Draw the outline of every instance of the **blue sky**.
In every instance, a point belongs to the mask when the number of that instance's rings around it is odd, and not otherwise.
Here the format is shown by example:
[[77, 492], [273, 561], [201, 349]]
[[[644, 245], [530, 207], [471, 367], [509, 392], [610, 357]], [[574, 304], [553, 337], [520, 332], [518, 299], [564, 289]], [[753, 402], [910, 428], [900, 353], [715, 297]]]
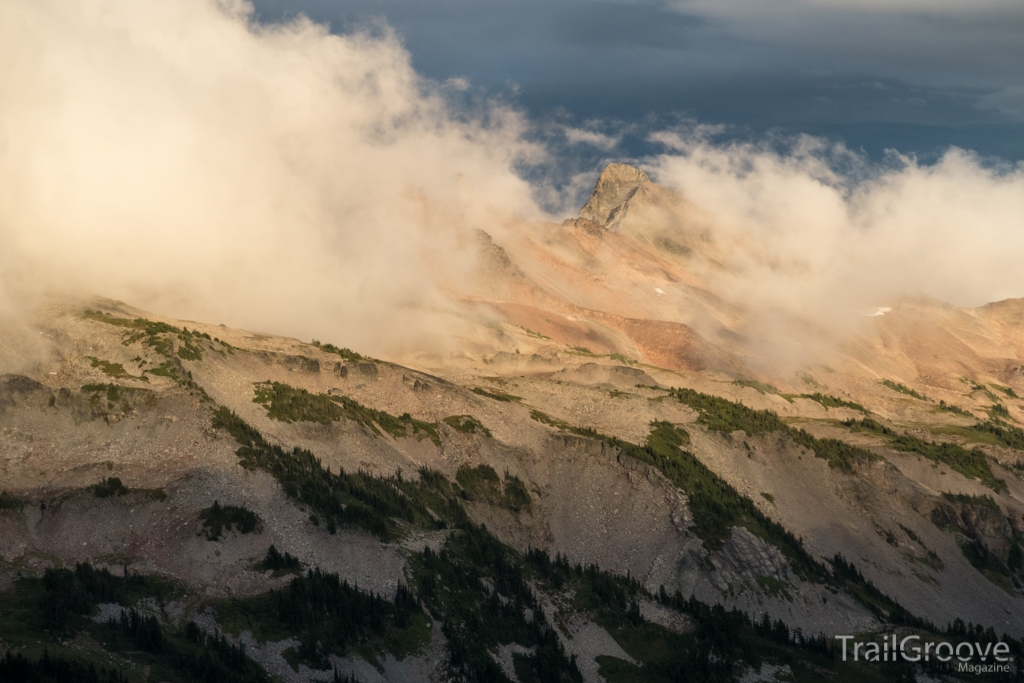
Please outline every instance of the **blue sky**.
[[948, 0], [522, 0], [513, 3], [489, 0], [255, 0], [259, 19], [272, 22], [302, 13], [342, 34], [382, 19], [401, 36], [419, 73], [440, 81], [455, 77], [467, 78], [474, 91], [500, 97], [527, 111], [533, 120], [587, 128], [621, 136], [620, 146], [604, 153], [639, 156], [647, 152], [646, 131], [684, 121], [724, 126], [723, 137], [762, 139], [768, 136], [807, 133], [839, 141], [877, 160], [889, 148], [929, 161], [953, 145], [1011, 161], [1024, 160], [1024, 5], [1021, 0], [981, 0], [963, 4]]

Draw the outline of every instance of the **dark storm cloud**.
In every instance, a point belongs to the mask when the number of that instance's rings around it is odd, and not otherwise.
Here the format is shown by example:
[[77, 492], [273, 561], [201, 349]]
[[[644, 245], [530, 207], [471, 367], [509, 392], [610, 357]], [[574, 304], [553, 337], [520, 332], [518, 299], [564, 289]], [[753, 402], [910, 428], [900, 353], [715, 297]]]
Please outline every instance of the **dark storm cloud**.
[[1024, 4], [1017, 2], [981, 2], [953, 7], [937, 0], [883, 3], [858, 0], [823, 3], [812, 0], [778, 0], [769, 3], [734, 0], [680, 0], [672, 5], [682, 11], [716, 19], [731, 35], [755, 43], [772, 46], [778, 55], [796, 56], [822, 68], [842, 68], [848, 72], [870, 64], [876, 73], [919, 81], [933, 85], [952, 83], [1001, 86], [1019, 82], [1024, 50]]
[[673, 11], [661, 6], [650, 4], [621, 4], [603, 3], [597, 11], [592, 11], [594, 3], [574, 3], [572, 8], [563, 8], [548, 26], [549, 33], [554, 40], [564, 41], [594, 49], [613, 50], [620, 48], [657, 48], [676, 51], [692, 44], [698, 36], [697, 31], [705, 29], [709, 21], [696, 16]]
[[985, 155], [1023, 157], [1024, 114], [1024, 4], [1016, 0], [980, 0], [969, 5], [941, 0], [798, 0], [694, 0], [628, 2], [589, 0], [499, 2], [475, 0], [442, 0], [427, 3], [404, 0], [256, 0], [259, 15], [269, 21], [301, 12], [341, 33], [381, 18], [399, 33], [420, 72], [439, 81], [460, 75], [491, 94], [502, 93], [541, 119], [555, 111], [569, 112], [578, 122], [600, 117], [634, 122], [680, 115], [733, 126], [754, 136], [774, 129], [825, 134], [876, 154], [890, 147], [934, 156], [950, 145], [970, 146]]
[[676, 53], [692, 44], [708, 21], [663, 4], [646, 2], [631, 3], [567, 0], [552, 2], [533, 0], [503, 4], [473, 0], [445, 0], [433, 3], [415, 3], [403, 0], [335, 2], [328, 0], [258, 0], [255, 4], [262, 19], [273, 21], [302, 12], [314, 20], [329, 23], [334, 30], [343, 32], [380, 18], [398, 30], [417, 63], [433, 77], [446, 77], [456, 73], [477, 73], [484, 83], [503, 83], [509, 74], [495, 69], [506, 68], [510, 73], [544, 71], [556, 76], [594, 57], [594, 53], [627, 52], [652, 48]]

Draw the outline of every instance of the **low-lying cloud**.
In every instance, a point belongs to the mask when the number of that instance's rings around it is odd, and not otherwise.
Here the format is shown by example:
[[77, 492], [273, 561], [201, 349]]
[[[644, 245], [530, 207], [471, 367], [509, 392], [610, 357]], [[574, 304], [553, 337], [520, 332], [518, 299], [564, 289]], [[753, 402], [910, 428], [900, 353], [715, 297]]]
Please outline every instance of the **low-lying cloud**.
[[[9, 0], [0, 6], [0, 270], [0, 323], [6, 326], [32, 302], [47, 294], [101, 294], [169, 315], [340, 343], [385, 354], [462, 333], [445, 287], [473, 265], [471, 230], [484, 227], [500, 237], [501, 226], [544, 215], [535, 202], [566, 206], [549, 188], [530, 186], [515, 170], [550, 153], [528, 141], [530, 122], [510, 108], [490, 102], [468, 111], [451, 104], [445, 93], [468, 90], [465, 81], [437, 84], [418, 77], [399, 39], [386, 29], [340, 36], [302, 18], [279, 26], [257, 24], [247, 3], [210, 0], [80, 0]], [[962, 306], [1024, 294], [1024, 169], [992, 166], [955, 148], [932, 166], [895, 156], [881, 168], [840, 147], [807, 137], [783, 154], [766, 145], [710, 142], [713, 128], [654, 135], [667, 151], [644, 164], [658, 182], [679, 190], [700, 210], [701, 224], [723, 248], [728, 268], [706, 273], [715, 292], [751, 309], [847, 325], [852, 314], [890, 304], [898, 296], [919, 291]], [[593, 126], [565, 131], [567, 141], [615, 151], [615, 138]]]
[[701, 135], [662, 133], [654, 137], [668, 148], [666, 153], [650, 161], [656, 180], [683, 193], [698, 207], [702, 225], [712, 236], [727, 268], [709, 270], [707, 276], [715, 292], [770, 318], [805, 319], [843, 330], [856, 323], [860, 313], [893, 303], [901, 297], [922, 294], [968, 308], [1004, 298], [1024, 296], [1024, 273], [1018, 265], [1024, 253], [1024, 165], [992, 167], [967, 150], [951, 149], [935, 164], [927, 165], [894, 154], [885, 166], [873, 166], [843, 147], [804, 137], [785, 153], [754, 144], [711, 144]]
[[459, 232], [513, 215], [536, 216], [529, 186], [512, 169], [541, 151], [523, 140], [521, 116], [496, 104], [455, 112], [444, 99], [444, 86], [419, 78], [398, 38], [386, 29], [340, 36], [302, 18], [282, 25], [259, 25], [246, 2], [221, 0], [9, 0], [0, 5], [0, 308], [11, 310], [35, 295], [51, 292], [97, 293], [168, 314], [345, 343], [385, 345], [419, 340], [425, 326], [446, 334], [452, 321], [428, 312], [447, 305], [432, 283], [431, 269], [457, 270], [465, 258], [454, 248]]

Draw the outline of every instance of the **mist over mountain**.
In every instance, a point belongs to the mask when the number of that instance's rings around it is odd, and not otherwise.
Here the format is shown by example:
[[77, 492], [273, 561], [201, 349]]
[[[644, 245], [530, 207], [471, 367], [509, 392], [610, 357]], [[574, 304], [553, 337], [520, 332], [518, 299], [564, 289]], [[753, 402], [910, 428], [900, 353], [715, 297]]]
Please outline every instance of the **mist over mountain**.
[[[617, 158], [618, 133], [596, 121], [554, 130], [505, 102], [476, 97], [465, 79], [431, 80], [418, 73], [409, 50], [385, 23], [341, 36], [304, 17], [268, 24], [244, 2], [12, 2], [0, 6], [0, 512], [0, 680], [210, 681], [554, 681], [959, 680], [971, 675], [950, 659], [850, 661], [837, 635], [867, 643], [897, 636], [932, 645], [971, 642], [971, 664], [1000, 664], [992, 680], [1014, 680], [1024, 651], [1024, 284], [1024, 168], [953, 147], [932, 163], [893, 153], [881, 161], [815, 136], [730, 142], [717, 127], [689, 122], [651, 132], [643, 158]], [[563, 156], [568, 144], [604, 150], [593, 168]]]

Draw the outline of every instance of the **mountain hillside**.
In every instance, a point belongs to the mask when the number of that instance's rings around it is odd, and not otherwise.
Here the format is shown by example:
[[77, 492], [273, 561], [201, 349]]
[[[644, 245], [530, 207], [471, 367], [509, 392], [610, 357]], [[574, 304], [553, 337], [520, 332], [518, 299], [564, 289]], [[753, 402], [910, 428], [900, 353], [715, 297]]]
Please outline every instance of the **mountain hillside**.
[[0, 672], [41, 665], [44, 648], [54, 667], [99, 666], [98, 680], [266, 680], [455, 681], [901, 680], [956, 674], [952, 669], [843, 663], [834, 635], [896, 633], [939, 639], [964, 634], [1021, 645], [1024, 622], [1024, 299], [965, 309], [922, 297], [894, 300], [841, 337], [812, 327], [801, 360], [772, 366], [750, 351], [755, 342], [744, 303], [712, 290], [707, 276], [724, 248], [705, 229], [695, 204], [654, 184], [639, 168], [608, 166], [578, 219], [472, 234], [478, 269], [471, 284], [450, 285], [476, 328], [450, 352], [377, 359], [372, 348], [356, 350], [169, 318], [104, 299], [53, 302], [32, 321], [40, 358], [0, 378], [0, 653]]

